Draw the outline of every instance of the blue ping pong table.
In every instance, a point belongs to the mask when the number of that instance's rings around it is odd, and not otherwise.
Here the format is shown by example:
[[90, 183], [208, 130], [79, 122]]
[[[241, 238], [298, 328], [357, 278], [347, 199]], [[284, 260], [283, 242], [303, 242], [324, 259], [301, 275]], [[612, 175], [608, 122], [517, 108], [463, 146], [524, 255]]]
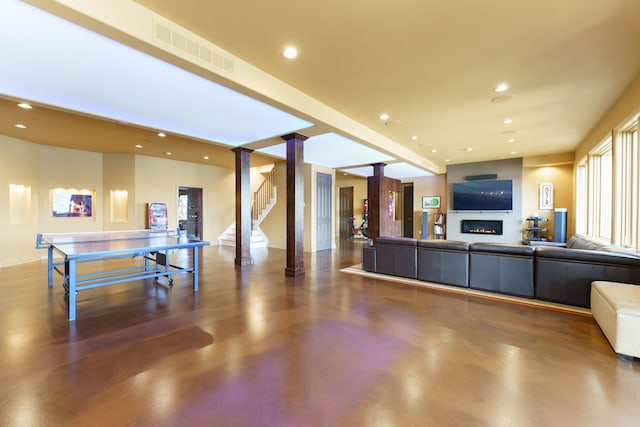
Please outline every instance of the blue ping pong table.
[[[204, 246], [208, 246], [210, 242], [183, 237], [174, 230], [159, 232], [144, 230], [129, 231], [37, 234], [36, 247], [48, 249], [48, 286], [52, 288], [54, 271], [63, 277], [63, 284], [68, 295], [68, 318], [70, 322], [76, 319], [76, 295], [79, 291], [137, 280], [165, 278], [172, 284], [172, 275], [179, 273], [193, 273], [193, 292], [198, 291], [198, 249]], [[142, 257], [143, 263], [127, 268], [108, 269], [109, 263], [96, 264], [97, 268], [104, 267], [105, 271], [82, 273], [78, 273], [78, 264], [136, 257]], [[185, 267], [169, 264], [169, 250], [192, 249], [192, 265]], [[62, 257], [62, 261], [53, 260], [56, 253]]]

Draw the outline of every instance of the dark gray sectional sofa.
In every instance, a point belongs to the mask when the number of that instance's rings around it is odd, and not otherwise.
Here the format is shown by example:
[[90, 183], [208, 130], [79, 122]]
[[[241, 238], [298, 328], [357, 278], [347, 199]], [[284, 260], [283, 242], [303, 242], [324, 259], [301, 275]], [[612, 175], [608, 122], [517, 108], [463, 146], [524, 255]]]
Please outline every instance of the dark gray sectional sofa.
[[398, 237], [378, 237], [373, 245], [363, 248], [363, 270], [378, 273], [438, 283], [543, 300], [581, 307], [590, 307], [590, 294], [591, 282], [601, 280], [636, 284], [640, 284], [640, 255], [629, 250], [611, 245], [603, 245], [581, 236], [573, 236], [565, 247], [488, 243], [471, 243], [447, 240], [420, 240]]

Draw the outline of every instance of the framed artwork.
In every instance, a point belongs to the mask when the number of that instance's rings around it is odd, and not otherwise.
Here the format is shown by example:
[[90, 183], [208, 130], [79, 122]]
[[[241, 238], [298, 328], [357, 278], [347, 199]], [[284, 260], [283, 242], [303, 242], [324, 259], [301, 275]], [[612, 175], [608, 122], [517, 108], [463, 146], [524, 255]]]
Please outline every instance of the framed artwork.
[[57, 189], [52, 192], [51, 198], [52, 200], [52, 217], [63, 217], [67, 218], [72, 217], [93, 217], [93, 192], [76, 192], [76, 190], [71, 190]]
[[152, 232], [157, 231], [168, 231], [168, 222], [167, 207], [165, 203], [148, 203], [148, 227]]
[[423, 196], [422, 199], [422, 209], [437, 209], [441, 208], [441, 200], [440, 196]]
[[539, 209], [543, 210], [546, 209], [553, 209], [553, 183], [541, 183], [540, 186], [540, 190]]

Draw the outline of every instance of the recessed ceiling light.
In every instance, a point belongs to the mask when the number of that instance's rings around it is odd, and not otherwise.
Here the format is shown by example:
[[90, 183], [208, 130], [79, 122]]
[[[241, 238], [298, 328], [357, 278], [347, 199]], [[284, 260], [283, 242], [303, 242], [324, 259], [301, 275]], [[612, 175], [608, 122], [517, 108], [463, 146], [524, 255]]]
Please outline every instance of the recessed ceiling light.
[[463, 148], [462, 151], [464, 151], [468, 152], [472, 151], [472, 148], [470, 147], [465, 147], [467, 148]]
[[166, 137], [166, 134], [162, 132], [159, 132], [157, 135], [162, 138]]
[[298, 52], [296, 48], [292, 46], [287, 46], [282, 52], [282, 54], [285, 58], [290, 59], [294, 59], [298, 56]]
[[507, 140], [508, 143], [512, 143], [516, 141], [515, 140], [514, 138], [511, 138]]
[[509, 154], [514, 155], [518, 153], [515, 151], [513, 151]]
[[137, 144], [136, 143], [135, 148], [141, 149], [142, 147], [143, 149], [143, 145]]
[[204, 156], [203, 159], [205, 160], [209, 160], [209, 156]]
[[450, 159], [445, 159], [445, 163], [446, 161], [447, 163], [451, 161]]
[[381, 115], [380, 113], [379, 119], [383, 121], [384, 121], [388, 120], [390, 116], [386, 113], [382, 113]]
[[172, 152], [168, 151], [164, 153], [166, 154], [164, 155], [171, 156], [172, 154]]
[[437, 149], [432, 149], [431, 152], [433, 153], [437, 153]]
[[508, 84], [504, 83], [500, 83], [494, 88], [494, 92], [499, 93], [507, 91], [509, 88]]
[[32, 106], [29, 104], [25, 102], [23, 102], [18, 104], [17, 103], [18, 107], [25, 109], [32, 109]]
[[22, 124], [18, 123], [20, 124], [15, 124], [15, 127], [18, 128], [22, 129], [26, 129], [26, 125]]
[[411, 137], [412, 141], [413, 139], [414, 141], [419, 139], [419, 137], [415, 135]]
[[513, 122], [512, 119], [508, 118], [507, 118], [503, 120], [503, 124], [511, 124]]

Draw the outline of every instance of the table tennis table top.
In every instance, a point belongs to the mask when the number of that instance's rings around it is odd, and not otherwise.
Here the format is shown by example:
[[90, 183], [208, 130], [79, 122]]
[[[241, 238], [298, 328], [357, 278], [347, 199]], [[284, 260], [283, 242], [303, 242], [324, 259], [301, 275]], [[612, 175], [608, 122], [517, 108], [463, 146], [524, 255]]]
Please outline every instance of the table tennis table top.
[[150, 252], [162, 250], [169, 248], [187, 248], [201, 246], [208, 246], [209, 242], [182, 236], [175, 230], [162, 231], [162, 232], [146, 230], [130, 230], [126, 231], [91, 232], [71, 233], [42, 233], [37, 236], [36, 248], [51, 247], [68, 257], [89, 256], [134, 252]]

